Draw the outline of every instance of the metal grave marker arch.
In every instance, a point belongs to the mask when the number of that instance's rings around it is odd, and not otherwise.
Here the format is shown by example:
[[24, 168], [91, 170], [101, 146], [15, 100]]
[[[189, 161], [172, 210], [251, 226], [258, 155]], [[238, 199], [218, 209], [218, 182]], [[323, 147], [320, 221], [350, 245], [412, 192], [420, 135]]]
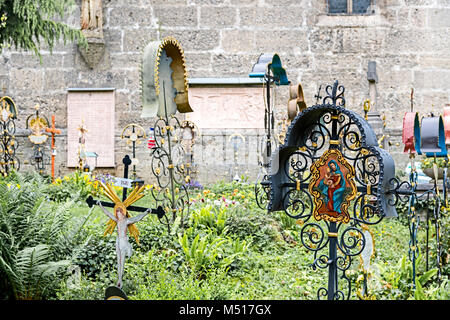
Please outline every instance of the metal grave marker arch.
[[[403, 184], [395, 180], [395, 167], [393, 159], [387, 151], [379, 147], [375, 133], [366, 120], [358, 114], [345, 108], [344, 87], [336, 82], [325, 87], [326, 94], [321, 103], [310, 107], [299, 113], [289, 127], [284, 144], [275, 152], [272, 158], [269, 177], [270, 197], [268, 211], [283, 211], [289, 216], [298, 220], [302, 227], [300, 236], [303, 245], [314, 254], [313, 269], [328, 269], [328, 286], [319, 288], [317, 293], [318, 298], [339, 299], [350, 298], [351, 283], [345, 272], [351, 267], [353, 257], [360, 255], [369, 239], [365, 238], [365, 227], [379, 223], [385, 217], [397, 217], [395, 206], [400, 188]], [[338, 281], [344, 281], [346, 290]], [[328, 246], [328, 254], [324, 251]]]
[[[268, 176], [268, 169], [270, 165], [270, 159], [274, 151], [280, 143], [279, 136], [285, 136], [285, 132], [283, 132], [283, 125], [277, 138], [275, 130], [280, 128], [277, 120], [277, 128], [275, 125], [276, 120], [274, 106], [274, 94], [271, 95], [271, 88], [275, 89], [276, 87], [271, 85], [290, 85], [285, 69], [283, 66], [279, 55], [271, 53], [264, 53], [259, 56], [257, 61], [252, 68], [249, 77], [254, 78], [263, 78], [263, 91], [265, 107], [264, 121], [265, 135], [261, 142], [261, 153], [258, 160], [260, 168], [255, 184], [255, 196], [258, 206], [263, 209], [267, 208], [269, 193], [267, 186]], [[297, 110], [297, 100], [294, 100], [293, 110]], [[297, 92], [294, 98], [297, 98]]]
[[174, 37], [169, 36], [160, 41], [151, 42], [144, 48], [141, 67], [141, 86], [143, 107], [141, 117], [157, 117], [153, 126], [154, 146], [151, 150], [151, 166], [152, 174], [156, 179], [156, 186], [151, 189], [151, 193], [157, 204], [163, 207], [168, 216], [166, 221], [159, 220], [166, 225], [170, 232], [170, 226], [179, 216], [182, 225], [185, 218], [189, 212], [189, 197], [187, 187], [192, 171], [190, 167], [191, 163], [186, 163], [186, 151], [183, 145], [183, 134], [185, 126], [177, 114], [192, 112], [188, 99], [188, 88], [186, 64], [184, 53], [180, 44]]
[[35, 168], [40, 174], [44, 174], [45, 165], [49, 164], [50, 159], [45, 153], [45, 149], [44, 145], [48, 138], [48, 135], [44, 134], [49, 126], [49, 122], [46, 116], [39, 114], [39, 106], [38, 104], [33, 108], [36, 110], [35, 113], [30, 115], [26, 120], [26, 128], [32, 130], [28, 137], [30, 141], [33, 145], [33, 154], [30, 159], [30, 163], [35, 166]]
[[[439, 178], [438, 169], [436, 161], [436, 157], [448, 157], [443, 117], [439, 116], [422, 117], [421, 121], [419, 121], [419, 115], [411, 111], [405, 114], [403, 124], [403, 141], [405, 145], [405, 152], [410, 152], [411, 166], [410, 181], [412, 192], [408, 206], [408, 217], [410, 221], [410, 244], [409, 257], [413, 265], [413, 285], [415, 288], [416, 265], [416, 261], [418, 254], [417, 231], [420, 220], [415, 208], [416, 203], [424, 199], [429, 200], [434, 199], [434, 207], [431, 218], [428, 210], [426, 210], [426, 246], [425, 250], [426, 256], [426, 270], [429, 271], [429, 256], [430, 218], [434, 220], [436, 243], [436, 252], [437, 280], [440, 284], [442, 270], [441, 251], [441, 208], [442, 202], [439, 189]], [[417, 189], [418, 185], [418, 177], [416, 169], [412, 163], [416, 153], [427, 158], [434, 158], [433, 167], [433, 186], [425, 190], [420, 190], [420, 196]], [[443, 192], [444, 204], [447, 204], [447, 189], [448, 183], [447, 168], [443, 169], [442, 186]]]
[[16, 106], [11, 97], [3, 96], [0, 100], [0, 174], [7, 176], [12, 169], [19, 170], [20, 166], [20, 162], [15, 153], [18, 147], [18, 143], [15, 137], [16, 127], [14, 121], [17, 117], [18, 113]]

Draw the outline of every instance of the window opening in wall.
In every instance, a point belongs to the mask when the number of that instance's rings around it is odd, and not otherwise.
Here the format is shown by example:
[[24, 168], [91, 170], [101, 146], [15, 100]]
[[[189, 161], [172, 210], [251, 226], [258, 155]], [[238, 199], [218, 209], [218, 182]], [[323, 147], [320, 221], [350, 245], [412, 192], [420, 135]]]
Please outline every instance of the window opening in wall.
[[328, 13], [333, 15], [334, 14], [345, 14], [366, 15], [375, 14], [375, 0], [327, 0], [328, 8]]

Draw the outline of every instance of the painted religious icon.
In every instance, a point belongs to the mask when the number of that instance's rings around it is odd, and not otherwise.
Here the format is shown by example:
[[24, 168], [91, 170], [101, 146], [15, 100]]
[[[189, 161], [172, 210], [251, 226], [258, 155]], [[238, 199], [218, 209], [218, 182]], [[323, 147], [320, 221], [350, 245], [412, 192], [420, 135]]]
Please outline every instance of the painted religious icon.
[[30, 115], [27, 119], [27, 128], [31, 129], [31, 133], [28, 137], [30, 141], [34, 144], [42, 144], [46, 142], [48, 137], [48, 136], [44, 134], [45, 131], [49, 124], [46, 118], [39, 115], [39, 105], [37, 105], [34, 107], [36, 111], [34, 115]]
[[319, 221], [323, 219], [332, 222], [341, 222], [348, 223], [350, 219], [348, 211], [350, 201], [356, 197], [357, 190], [354, 180], [355, 172], [354, 168], [350, 165], [339, 150], [335, 149], [330, 149], [322, 155], [323, 156], [310, 167], [311, 175], [311, 181], [309, 185], [309, 190], [313, 197], [315, 206], [313, 213], [315, 219]]

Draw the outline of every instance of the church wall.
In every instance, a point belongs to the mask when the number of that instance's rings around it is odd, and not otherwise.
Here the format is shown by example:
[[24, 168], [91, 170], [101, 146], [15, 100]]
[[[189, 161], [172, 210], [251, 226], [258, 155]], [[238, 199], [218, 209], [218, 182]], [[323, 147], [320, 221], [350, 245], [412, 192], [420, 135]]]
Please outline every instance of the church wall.
[[[228, 0], [103, 0], [103, 34], [105, 45], [105, 53], [98, 64], [91, 70], [75, 44], [57, 44], [52, 54], [44, 47], [42, 54], [42, 64], [30, 53], [17, 51], [13, 48], [4, 50], [0, 58], [0, 84], [6, 94], [14, 99], [19, 110], [17, 138], [20, 144], [17, 153], [22, 162], [22, 170], [33, 170], [26, 162], [33, 150], [26, 137], [25, 120], [33, 111], [37, 102], [46, 116], [56, 115], [56, 126], [63, 130], [57, 141], [56, 175], [62, 175], [70, 171], [66, 166], [67, 93], [69, 88], [115, 88], [116, 168], [110, 170], [121, 176], [121, 162], [126, 146], [119, 136], [123, 127], [132, 121], [148, 128], [153, 120], [140, 118], [141, 107], [139, 69], [142, 50], [149, 41], [158, 40], [170, 35], [178, 39], [185, 50], [189, 78], [246, 78], [260, 53], [275, 52], [279, 54], [291, 82], [302, 82], [307, 105], [313, 105], [319, 85], [332, 84], [336, 79], [346, 87], [347, 108], [363, 113], [362, 102], [369, 97], [369, 83], [367, 79], [368, 61], [376, 61], [378, 79], [376, 110], [386, 117], [386, 130], [392, 145], [387, 147], [397, 161], [398, 169], [405, 165], [408, 156], [402, 154], [401, 133], [403, 113], [410, 109], [410, 90], [414, 87], [414, 106], [421, 115], [442, 113], [442, 107], [450, 102], [450, 0], [376, 0], [375, 15], [360, 16], [354, 15], [329, 16], [326, 12], [326, 0], [252, 0], [248, 1]], [[254, 177], [258, 174], [254, 153], [264, 130], [227, 130], [212, 129], [204, 131], [205, 136], [200, 145], [206, 146], [212, 143], [221, 151], [204, 151], [209, 163], [199, 163], [204, 172], [200, 180], [207, 182], [228, 177], [227, 171], [233, 163], [232, 157], [217, 157], [217, 161], [210, 160], [217, 155], [230, 153], [226, 142], [233, 133], [238, 132], [246, 136], [246, 149], [240, 156], [245, 166], [244, 173]], [[146, 179], [149, 175], [148, 164], [149, 154], [145, 142], [137, 153], [143, 165], [138, 173]], [[279, 87], [277, 91], [277, 106], [283, 113], [287, 102], [288, 87]], [[73, 12], [64, 19], [67, 23], [80, 28], [80, 0]]]

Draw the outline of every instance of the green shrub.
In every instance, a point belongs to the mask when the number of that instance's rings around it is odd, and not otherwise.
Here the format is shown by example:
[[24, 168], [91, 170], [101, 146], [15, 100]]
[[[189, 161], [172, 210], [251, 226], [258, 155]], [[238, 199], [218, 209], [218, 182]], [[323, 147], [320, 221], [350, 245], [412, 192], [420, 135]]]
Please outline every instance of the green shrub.
[[[48, 288], [55, 288], [47, 276], [56, 272], [59, 267], [63, 267], [65, 263], [56, 262], [70, 259], [71, 252], [78, 238], [77, 227], [79, 221], [72, 221], [70, 210], [74, 203], [73, 201], [57, 204], [49, 202], [43, 192], [40, 184], [43, 178], [37, 177], [23, 176], [17, 173], [0, 181], [0, 229], [0, 279], [0, 298], [5, 299], [23, 299], [46, 298], [55, 293]], [[31, 262], [34, 269], [25, 271], [23, 266]], [[35, 282], [36, 273], [42, 273], [42, 282]], [[20, 289], [25, 284], [33, 286], [31, 290]]]

